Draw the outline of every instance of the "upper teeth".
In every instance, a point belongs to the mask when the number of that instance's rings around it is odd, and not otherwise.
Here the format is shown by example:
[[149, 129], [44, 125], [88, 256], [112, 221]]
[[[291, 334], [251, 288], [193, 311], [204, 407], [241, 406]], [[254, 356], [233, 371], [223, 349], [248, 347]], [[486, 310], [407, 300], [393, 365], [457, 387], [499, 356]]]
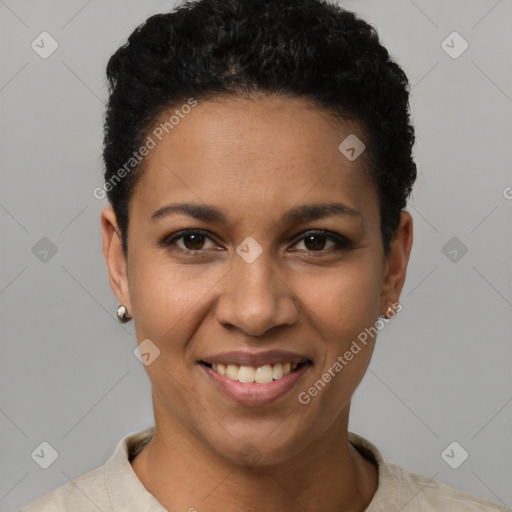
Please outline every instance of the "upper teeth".
[[227, 377], [233, 380], [237, 380], [244, 383], [250, 383], [254, 382], [259, 383], [267, 383], [271, 382], [275, 379], [279, 379], [297, 368], [298, 363], [288, 363], [277, 363], [273, 365], [267, 364], [256, 368], [247, 366], [239, 366], [232, 364], [225, 365], [220, 363], [212, 363], [212, 369], [218, 373]]

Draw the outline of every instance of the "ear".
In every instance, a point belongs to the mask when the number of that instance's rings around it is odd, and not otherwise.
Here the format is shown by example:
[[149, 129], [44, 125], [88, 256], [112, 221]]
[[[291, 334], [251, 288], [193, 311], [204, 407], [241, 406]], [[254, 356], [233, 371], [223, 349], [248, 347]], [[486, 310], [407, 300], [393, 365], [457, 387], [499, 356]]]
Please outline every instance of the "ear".
[[398, 304], [400, 296], [405, 280], [407, 267], [412, 246], [413, 240], [413, 220], [411, 215], [406, 211], [402, 212], [400, 221], [395, 238], [390, 243], [390, 248], [389, 253], [386, 258], [385, 268], [381, 293], [381, 299], [380, 310], [384, 315], [390, 306], [389, 302]]
[[121, 233], [118, 226], [116, 216], [112, 206], [109, 205], [102, 210], [101, 217], [101, 225], [103, 241], [103, 252], [108, 271], [110, 284], [113, 291], [119, 303], [126, 306], [131, 315], [131, 304], [129, 294], [127, 270], [127, 263], [122, 248]]

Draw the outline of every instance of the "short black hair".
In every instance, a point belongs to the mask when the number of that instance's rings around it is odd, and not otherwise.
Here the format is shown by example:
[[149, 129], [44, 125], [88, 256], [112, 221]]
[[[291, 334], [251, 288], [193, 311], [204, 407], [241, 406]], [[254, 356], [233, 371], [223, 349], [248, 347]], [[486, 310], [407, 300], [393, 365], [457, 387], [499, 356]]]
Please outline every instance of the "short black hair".
[[384, 254], [388, 255], [390, 242], [396, 234], [401, 215], [416, 179], [416, 166], [411, 155], [415, 137], [409, 114], [409, 82], [403, 70], [390, 56], [373, 27], [356, 14], [323, 0], [200, 0], [181, 3], [172, 12], [153, 15], [135, 29], [124, 44], [111, 57], [107, 65], [109, 92], [104, 124], [104, 145], [105, 181], [108, 198], [114, 209], [122, 237], [123, 250], [127, 256], [128, 207], [130, 199], [143, 168], [132, 156], [142, 145], [153, 125], [170, 108], [190, 102], [190, 98], [205, 99], [233, 95], [249, 97], [253, 93], [279, 94], [303, 99], [341, 118], [356, 120], [364, 130], [366, 150], [370, 164], [366, 170], [378, 193]]

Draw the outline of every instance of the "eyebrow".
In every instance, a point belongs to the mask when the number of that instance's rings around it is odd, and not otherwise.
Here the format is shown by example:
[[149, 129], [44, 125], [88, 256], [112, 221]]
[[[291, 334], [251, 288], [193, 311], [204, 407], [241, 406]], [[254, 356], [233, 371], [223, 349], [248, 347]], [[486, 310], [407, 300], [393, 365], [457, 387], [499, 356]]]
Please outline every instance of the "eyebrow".
[[[349, 217], [359, 217], [363, 220], [362, 214], [358, 211], [340, 202], [330, 202], [328, 203], [317, 203], [297, 206], [289, 210], [283, 215], [281, 220], [286, 223], [301, 222], [321, 219], [335, 215], [341, 215]], [[188, 203], [172, 203], [164, 206], [160, 208], [151, 215], [150, 220], [153, 222], [171, 215], [184, 214], [199, 220], [218, 222], [226, 225], [229, 222], [227, 216], [219, 209], [211, 205]]]

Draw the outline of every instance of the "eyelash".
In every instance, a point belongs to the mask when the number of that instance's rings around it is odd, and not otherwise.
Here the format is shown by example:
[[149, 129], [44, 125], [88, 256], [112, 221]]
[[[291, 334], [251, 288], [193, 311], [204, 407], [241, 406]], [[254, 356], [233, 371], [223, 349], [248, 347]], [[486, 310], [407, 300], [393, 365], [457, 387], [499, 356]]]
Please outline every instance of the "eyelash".
[[[329, 249], [323, 249], [316, 251], [303, 251], [307, 253], [315, 255], [325, 253], [341, 251], [350, 251], [353, 247], [353, 243], [347, 238], [336, 233], [325, 230], [309, 230], [304, 232], [300, 238], [294, 238], [295, 245], [309, 236], [315, 235], [334, 242], [336, 246]], [[214, 242], [215, 242], [208, 234], [208, 232], [204, 230], [182, 230], [164, 238], [158, 245], [162, 247], [169, 248], [178, 240], [187, 235], [196, 234], [202, 235]], [[178, 247], [176, 248], [180, 251], [200, 255], [209, 250], [207, 249], [191, 250]]]

